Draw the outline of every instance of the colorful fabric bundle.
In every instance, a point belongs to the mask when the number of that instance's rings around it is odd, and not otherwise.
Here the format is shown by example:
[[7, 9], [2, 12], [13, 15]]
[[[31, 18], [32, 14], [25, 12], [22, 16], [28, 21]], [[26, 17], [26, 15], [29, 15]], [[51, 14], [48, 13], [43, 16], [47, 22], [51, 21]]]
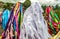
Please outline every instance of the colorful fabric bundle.
[[[22, 8], [22, 3], [21, 5], [19, 1], [18, 3], [16, 3], [15, 7], [12, 9], [9, 19], [7, 22], [4, 33], [4, 35], [2, 35], [2, 37], [3, 39], [7, 38], [5, 39], [15, 39], [13, 38], [19, 39], [20, 34], [20, 30], [21, 20], [21, 14], [23, 13]], [[8, 17], [8, 16], [7, 15], [7, 17]], [[4, 38], [4, 37], [5, 37], [6, 38]]]
[[48, 22], [46, 23], [48, 23], [48, 27], [49, 29], [48, 30], [51, 35], [54, 34], [55, 36], [58, 32], [60, 28], [60, 24], [59, 23], [60, 21], [58, 16], [55, 12], [54, 14], [50, 9], [50, 13], [49, 14], [45, 13], [48, 15], [45, 15], [49, 18], [47, 18]]

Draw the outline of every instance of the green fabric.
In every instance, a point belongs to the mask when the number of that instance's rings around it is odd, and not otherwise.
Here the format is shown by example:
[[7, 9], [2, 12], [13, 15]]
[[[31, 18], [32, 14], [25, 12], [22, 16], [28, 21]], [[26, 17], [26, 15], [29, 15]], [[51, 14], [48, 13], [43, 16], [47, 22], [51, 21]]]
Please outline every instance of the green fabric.
[[59, 18], [57, 14], [55, 12], [54, 15], [57, 19]]
[[60, 29], [60, 24], [58, 24], [58, 28]]
[[18, 23], [19, 23], [18, 26], [19, 24], [19, 28], [20, 30], [20, 26], [21, 16], [19, 12]]
[[53, 21], [54, 19], [53, 12], [51, 10], [50, 14], [52, 18]]
[[52, 33], [56, 34], [56, 31], [53, 26], [52, 22], [50, 22], [50, 27], [52, 31]]
[[59, 18], [57, 14], [55, 12], [54, 15], [59, 22]]
[[53, 30], [54, 28], [52, 24], [52, 22], [50, 22], [50, 26]]
[[[53, 13], [51, 10], [50, 14], [52, 18], [52, 20], [58, 23], [58, 18], [57, 20], [58, 17], [56, 13]], [[55, 16], [56, 16], [56, 17], [55, 18]]]

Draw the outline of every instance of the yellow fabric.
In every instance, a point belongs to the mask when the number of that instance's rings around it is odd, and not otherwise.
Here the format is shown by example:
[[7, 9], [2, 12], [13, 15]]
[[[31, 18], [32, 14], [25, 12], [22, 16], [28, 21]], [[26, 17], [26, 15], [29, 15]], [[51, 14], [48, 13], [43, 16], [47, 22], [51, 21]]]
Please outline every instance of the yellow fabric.
[[14, 17], [16, 13], [19, 8], [20, 7], [18, 7], [20, 3], [18, 2], [15, 7], [14, 10]]
[[21, 25], [23, 21], [23, 14], [21, 14]]
[[2, 36], [0, 36], [0, 39], [2, 39]]
[[50, 39], [59, 39], [60, 37], [60, 30], [55, 36]]
[[55, 22], [59, 23], [58, 22], [58, 21], [55, 17]]

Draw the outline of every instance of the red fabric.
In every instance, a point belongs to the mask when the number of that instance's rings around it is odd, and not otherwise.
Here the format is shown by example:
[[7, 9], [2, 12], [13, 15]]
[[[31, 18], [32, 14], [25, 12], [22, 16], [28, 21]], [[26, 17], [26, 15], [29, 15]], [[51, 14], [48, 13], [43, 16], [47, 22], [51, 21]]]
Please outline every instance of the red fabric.
[[50, 7], [46, 7], [46, 20], [50, 19], [49, 18], [49, 14], [51, 10], [51, 8]]
[[52, 23], [54, 28], [56, 29], [56, 33], [57, 32], [59, 31], [58, 27], [58, 23], [57, 23], [53, 21]]
[[51, 8], [49, 7], [46, 8], [46, 13], [49, 15]]
[[60, 24], [60, 22], [57, 23]]

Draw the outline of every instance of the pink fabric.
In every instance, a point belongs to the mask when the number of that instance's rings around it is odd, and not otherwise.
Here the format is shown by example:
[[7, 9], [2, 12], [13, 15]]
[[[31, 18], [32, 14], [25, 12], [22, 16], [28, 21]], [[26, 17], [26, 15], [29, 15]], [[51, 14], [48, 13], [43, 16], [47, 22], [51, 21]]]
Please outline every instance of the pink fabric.
[[60, 22], [57, 23], [60, 24]]
[[17, 3], [18, 6], [16, 7], [17, 9], [15, 13], [15, 17], [14, 15], [16, 22], [16, 29], [17, 35], [17, 39], [19, 39], [19, 33], [18, 22], [18, 15], [20, 7], [20, 3]]
[[15, 13], [15, 17], [14, 15], [16, 22], [16, 30], [18, 33], [18, 15], [20, 7], [20, 3], [17, 3], [18, 6], [14, 8], [16, 9], [17, 7], [17, 9]]
[[57, 23], [53, 21], [52, 22], [53, 26], [55, 27], [56, 26], [57, 28]]
[[16, 22], [16, 30], [18, 33], [18, 16], [15, 16]]
[[2, 34], [2, 39], [4, 39], [4, 31]]

